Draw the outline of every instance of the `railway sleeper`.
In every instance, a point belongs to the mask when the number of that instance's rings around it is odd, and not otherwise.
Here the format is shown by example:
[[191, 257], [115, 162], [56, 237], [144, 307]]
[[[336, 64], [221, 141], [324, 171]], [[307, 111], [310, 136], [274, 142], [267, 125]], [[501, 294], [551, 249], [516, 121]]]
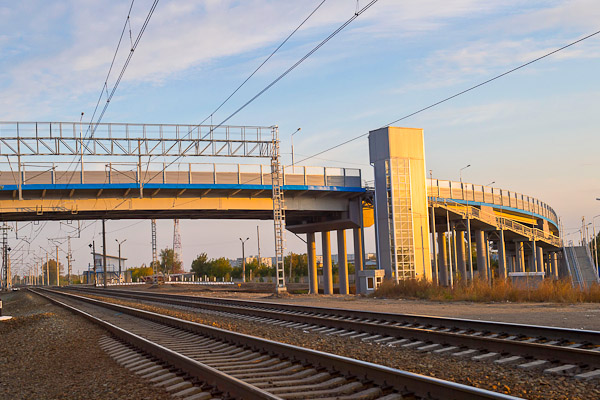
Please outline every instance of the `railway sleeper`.
[[208, 400], [214, 398], [213, 394], [203, 390], [202, 386], [196, 384], [195, 380], [186, 375], [176, 371], [174, 372], [152, 357], [130, 346], [108, 336], [105, 336], [100, 339], [99, 344], [102, 349], [114, 360], [131, 371], [141, 376], [142, 379], [154, 384], [155, 387], [161, 387], [175, 398], [186, 400]]
[[295, 379], [289, 379], [289, 377], [283, 377], [288, 379], [279, 381], [271, 380], [267, 382], [260, 383], [256, 382], [255, 386], [263, 388], [291, 387], [296, 386], [301, 386], [311, 384], [320, 383], [326, 380], [331, 378], [331, 375], [327, 373], [316, 373], [303, 378]]
[[229, 374], [236, 377], [236, 378], [246, 380], [246, 378], [263, 378], [275, 376], [278, 376], [282, 374], [290, 374], [295, 373], [302, 370], [304, 367], [298, 364], [294, 364], [284, 369], [280, 369], [275, 365], [269, 368], [259, 369], [261, 370], [249, 369], [244, 371], [240, 371], [233, 373]]

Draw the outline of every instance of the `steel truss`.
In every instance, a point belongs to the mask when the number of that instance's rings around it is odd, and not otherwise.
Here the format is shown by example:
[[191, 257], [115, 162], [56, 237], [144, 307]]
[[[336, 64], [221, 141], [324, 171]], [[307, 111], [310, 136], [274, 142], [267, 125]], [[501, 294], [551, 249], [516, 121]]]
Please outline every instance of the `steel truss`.
[[[247, 126], [205, 126], [195, 125], [105, 123], [92, 126], [74, 122], [0, 122], [0, 156], [17, 157], [18, 176], [22, 176], [22, 157], [29, 158], [35, 156], [79, 156], [83, 164], [83, 156], [138, 156], [138, 171], [141, 175], [142, 168], [141, 159], [146, 156], [182, 157], [189, 156], [226, 157], [259, 157], [271, 159], [271, 171], [277, 286], [277, 292], [286, 291], [284, 275], [285, 223], [285, 211], [283, 191], [281, 187], [283, 183], [283, 170], [280, 161], [278, 131], [276, 126], [267, 127]], [[153, 257], [153, 265], [157, 261], [155, 224], [154, 219], [152, 223]], [[22, 199], [22, 177], [18, 183], [19, 199]], [[140, 196], [143, 196], [142, 186], [140, 182]], [[87, 132], [93, 132], [88, 137]]]
[[88, 126], [73, 122], [0, 122], [0, 156], [135, 156], [199, 156], [222, 157], [271, 157], [273, 153], [272, 127], [228, 126], [205, 126], [158, 124], [140, 124], [112, 123], [98, 124], [94, 135], [87, 137], [84, 133]]

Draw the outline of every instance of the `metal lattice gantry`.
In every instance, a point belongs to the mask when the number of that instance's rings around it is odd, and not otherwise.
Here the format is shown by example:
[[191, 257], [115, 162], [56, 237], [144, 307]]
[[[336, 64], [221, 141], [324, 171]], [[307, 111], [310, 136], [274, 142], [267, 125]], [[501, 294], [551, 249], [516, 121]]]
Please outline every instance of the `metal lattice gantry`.
[[16, 157], [37, 156], [199, 156], [222, 157], [271, 157], [273, 153], [273, 127], [243, 126], [219, 126], [158, 124], [103, 123], [91, 126], [74, 122], [0, 122], [0, 156]]
[[[75, 122], [0, 122], [0, 157], [6, 156], [8, 161], [16, 159], [18, 178], [17, 182], [19, 199], [22, 200], [23, 161], [39, 156], [71, 156], [80, 157], [82, 165], [84, 156], [125, 156], [138, 158], [138, 172], [142, 171], [142, 157], [176, 157], [175, 161], [180, 157], [250, 157], [271, 159], [271, 172], [277, 283], [277, 291], [285, 291], [283, 257], [285, 246], [285, 209], [282, 187], [283, 173], [280, 161], [278, 131], [278, 127], [242, 126], [184, 125], [170, 124], [140, 124], [118, 123], [86, 124]], [[157, 259], [153, 248], [153, 262]], [[140, 195], [142, 195], [142, 185], [140, 181]]]

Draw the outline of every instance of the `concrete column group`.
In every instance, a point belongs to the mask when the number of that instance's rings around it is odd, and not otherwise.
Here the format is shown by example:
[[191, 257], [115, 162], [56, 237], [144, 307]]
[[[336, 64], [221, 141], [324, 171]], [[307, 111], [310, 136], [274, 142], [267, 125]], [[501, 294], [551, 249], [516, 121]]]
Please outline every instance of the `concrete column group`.
[[[344, 229], [338, 229], [337, 234], [338, 259], [339, 287], [340, 294], [350, 294], [349, 287], [348, 268], [346, 238], [346, 233]], [[331, 253], [331, 243], [330, 230], [321, 232], [323, 263], [323, 290], [324, 294], [333, 294], [333, 267]], [[318, 294], [318, 280], [316, 256], [315, 232], [309, 232], [306, 239], [307, 245], [307, 255], [309, 282], [309, 293], [314, 294]], [[358, 271], [362, 270], [364, 257], [363, 255], [362, 234], [361, 228], [354, 228], [355, 270], [355, 283], [358, 287]], [[357, 286], [357, 292], [359, 291]]]
[[475, 233], [477, 253], [477, 267], [479, 278], [486, 281], [488, 280], [487, 263], [487, 255], [486, 242], [485, 235], [483, 230], [476, 230]]
[[438, 273], [438, 281], [440, 285], [444, 286], [448, 286], [448, 254], [447, 243], [444, 232], [438, 232], [437, 236], [438, 244]]
[[457, 260], [457, 269], [462, 281], [466, 283], [468, 278], [467, 269], [467, 264], [465, 256], [466, 251], [465, 240], [465, 231], [457, 231], [457, 244], [456, 248]]

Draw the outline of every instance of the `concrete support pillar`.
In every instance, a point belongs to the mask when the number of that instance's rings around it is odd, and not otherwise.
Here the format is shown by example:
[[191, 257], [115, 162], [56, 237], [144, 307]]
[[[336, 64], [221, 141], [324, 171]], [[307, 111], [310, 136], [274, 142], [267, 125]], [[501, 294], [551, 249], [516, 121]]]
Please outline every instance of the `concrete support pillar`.
[[332, 268], [331, 253], [330, 234], [329, 230], [321, 233], [322, 237], [322, 244], [323, 266], [324, 294], [333, 294], [333, 283]]
[[515, 242], [516, 261], [515, 264], [515, 272], [525, 272], [525, 264], [524, 243], [522, 242]]
[[462, 281], [466, 283], [468, 278], [467, 273], [465, 253], [466, 252], [465, 245], [465, 231], [458, 231], [456, 240], [457, 240], [456, 252], [457, 256], [457, 264], [458, 272]]
[[309, 294], [318, 294], [318, 282], [317, 269], [316, 256], [315, 235], [314, 231], [307, 234], [307, 259], [308, 267], [309, 289]]
[[545, 272], [544, 263], [544, 258], [543, 251], [542, 247], [538, 246], [537, 247], [537, 258], [536, 256], [537, 264], [537, 272]]
[[438, 232], [438, 269], [439, 277], [438, 275], [439, 284], [443, 286], [448, 286], [448, 256], [447, 243], [444, 232]]
[[490, 246], [489, 234], [488, 232], [484, 232], [485, 247], [486, 263], [486, 269], [489, 282], [493, 279], [493, 274], [491, 266]]
[[498, 273], [501, 280], [507, 278], [507, 270], [506, 255], [504, 235], [504, 231], [500, 229], [500, 238], [498, 242]]
[[552, 272], [554, 279], [558, 279], [559, 278], [558, 269], [558, 256], [557, 252], [553, 252], [551, 256], [551, 265]]
[[341, 229], [337, 231], [337, 237], [338, 259], [339, 283], [339, 288], [340, 294], [348, 295], [349, 293], [348, 266], [347, 259], [346, 238], [346, 234], [345, 230]]
[[486, 281], [488, 280], [487, 265], [487, 252], [486, 245], [487, 241], [485, 239], [484, 231], [480, 230], [475, 231], [477, 254], [477, 266], [478, 274], [480, 279]]
[[536, 253], [536, 245], [534, 241], [530, 242], [531, 248], [528, 255], [528, 259], [527, 266], [529, 270], [529, 272], [537, 272]]
[[363, 270], [364, 266], [363, 253], [362, 228], [353, 228], [354, 253], [355, 280], [356, 295], [357, 294], [361, 293], [361, 289], [359, 286], [359, 281], [358, 272]]

